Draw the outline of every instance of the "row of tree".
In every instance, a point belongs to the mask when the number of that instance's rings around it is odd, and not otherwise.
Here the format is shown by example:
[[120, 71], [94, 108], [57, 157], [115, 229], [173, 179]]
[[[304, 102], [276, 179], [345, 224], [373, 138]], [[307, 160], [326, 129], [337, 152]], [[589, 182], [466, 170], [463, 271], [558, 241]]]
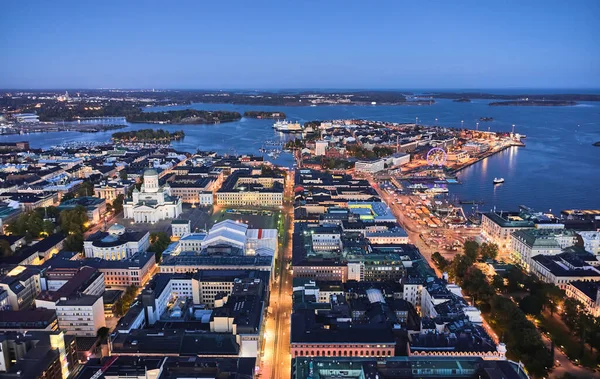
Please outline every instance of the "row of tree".
[[170, 132], [166, 130], [162, 129], [142, 129], [140, 130], [131, 131], [123, 132], [117, 132], [112, 134], [112, 139], [115, 141], [166, 141], [177, 140], [183, 138], [185, 134], [183, 131]]
[[[480, 245], [474, 241], [467, 241], [464, 246], [463, 253], [456, 256], [450, 262], [438, 253], [432, 254], [432, 259], [441, 271], [447, 271], [451, 279], [460, 286], [466, 295], [471, 297], [501, 338], [502, 342], [506, 343], [511, 358], [522, 361], [532, 375], [541, 377], [547, 374], [548, 368], [552, 366], [552, 357], [549, 351], [545, 346], [535, 325], [528, 320], [524, 311], [511, 300], [498, 293], [506, 290], [504, 279], [496, 274], [491, 281], [482, 271], [474, 265], [477, 260], [495, 259], [499, 250], [495, 244], [484, 244]], [[536, 296], [546, 299], [550, 299], [551, 289], [542, 285], [538, 282], [530, 284]], [[511, 278], [507, 280], [509, 285], [514, 281], [522, 278]], [[549, 300], [545, 300], [544, 304], [550, 304]], [[517, 269], [512, 271], [521, 271]]]

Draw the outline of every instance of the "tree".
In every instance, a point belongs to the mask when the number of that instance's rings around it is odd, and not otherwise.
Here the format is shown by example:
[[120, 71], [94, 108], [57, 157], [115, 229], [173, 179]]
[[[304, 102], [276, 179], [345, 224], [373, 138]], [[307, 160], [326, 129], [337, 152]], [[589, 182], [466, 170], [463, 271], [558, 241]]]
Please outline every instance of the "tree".
[[67, 236], [64, 243], [64, 249], [68, 251], [79, 252], [83, 251], [83, 245], [84, 239], [82, 234], [78, 233], [76, 234], [71, 234], [67, 235]]
[[467, 294], [471, 295], [475, 302], [488, 302], [494, 295], [495, 291], [489, 283], [485, 274], [479, 269], [471, 265], [467, 270], [464, 276], [463, 281], [463, 288]]
[[532, 295], [528, 295], [519, 301], [519, 307], [524, 313], [536, 316], [540, 314], [542, 310], [543, 306], [543, 300], [536, 296]]
[[127, 180], [128, 178], [128, 174], [126, 170], [124, 169], [123, 169], [119, 171], [119, 176], [121, 180]]
[[110, 329], [106, 327], [102, 327], [97, 330], [97, 336], [101, 341], [105, 341], [108, 336], [110, 332]]
[[482, 243], [479, 250], [480, 250], [480, 254], [482, 259], [485, 260], [495, 260], [498, 254], [498, 248], [497, 244], [484, 242], [485, 243]]
[[116, 214], [118, 214], [122, 212], [123, 210], [123, 205], [125, 197], [123, 194], [119, 194], [113, 201], [112, 206], [115, 213]]
[[11, 234], [24, 236], [27, 242], [31, 241], [49, 234], [55, 229], [54, 224], [50, 222], [45, 222], [37, 211], [30, 211], [20, 215], [16, 220], [7, 226], [7, 232]]
[[464, 255], [468, 257], [471, 261], [471, 263], [475, 262], [478, 258], [479, 254], [479, 245], [476, 241], [470, 240], [469, 240], [465, 242], [463, 247]]
[[164, 232], [152, 232], [150, 235], [150, 241], [151, 245], [148, 250], [155, 253], [156, 262], [160, 262], [162, 255], [163, 251], [167, 248], [171, 241], [169, 236]]
[[82, 182], [78, 189], [77, 190], [77, 197], [93, 196], [94, 194], [94, 184], [87, 180], [83, 182]]
[[492, 284], [497, 291], [502, 292], [504, 291], [505, 287], [504, 283], [504, 279], [499, 275], [494, 275], [493, 279], [492, 280]]
[[82, 206], [76, 206], [75, 208], [62, 211], [59, 217], [60, 225], [63, 232], [70, 234], [82, 234], [87, 230], [88, 224], [88, 218], [86, 209]]
[[6, 240], [0, 240], [0, 256], [4, 257], [8, 257], [12, 255], [13, 253], [10, 243]]
[[432, 255], [432, 260], [436, 265], [440, 271], [445, 271], [449, 268], [450, 262], [438, 252], [434, 252]]
[[450, 264], [449, 269], [449, 275], [457, 284], [462, 285], [464, 277], [468, 269], [472, 266], [473, 262], [470, 258], [465, 255], [457, 255]]

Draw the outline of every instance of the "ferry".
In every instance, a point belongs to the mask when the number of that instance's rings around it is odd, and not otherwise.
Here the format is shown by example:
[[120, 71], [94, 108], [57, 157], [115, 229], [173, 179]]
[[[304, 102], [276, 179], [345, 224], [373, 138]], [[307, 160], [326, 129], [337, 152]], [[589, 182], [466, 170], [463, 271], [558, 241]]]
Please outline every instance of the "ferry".
[[277, 122], [273, 124], [273, 128], [278, 131], [280, 132], [287, 133], [293, 133], [300, 132], [302, 131], [302, 127], [299, 122], [293, 123], [294, 122], [289, 122], [286, 120], [280, 121], [278, 120]]
[[493, 183], [496, 184], [500, 184], [504, 182], [504, 178], [494, 178]]

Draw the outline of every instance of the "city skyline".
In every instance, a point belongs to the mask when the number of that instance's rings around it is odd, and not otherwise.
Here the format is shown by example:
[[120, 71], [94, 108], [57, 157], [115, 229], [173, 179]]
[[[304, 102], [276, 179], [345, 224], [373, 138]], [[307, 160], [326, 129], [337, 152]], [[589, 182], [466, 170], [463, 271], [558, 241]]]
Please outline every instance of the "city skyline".
[[32, 0], [29, 7], [8, 4], [5, 8], [5, 21], [0, 28], [2, 42], [9, 53], [1, 64], [0, 88], [40, 89], [61, 88], [162, 88], [180, 89], [351, 88], [405, 89], [552, 88], [577, 89], [600, 88], [600, 49], [593, 36], [600, 33], [597, 21], [600, 7], [596, 2], [543, 2], [488, 4], [464, 1], [454, 5], [435, 1], [424, 5], [385, 3], [376, 8], [357, 3], [284, 5], [262, 2], [249, 8], [234, 2], [225, 7], [217, 4], [183, 2], [171, 8], [136, 3], [70, 4], [66, 2], [50, 5]]

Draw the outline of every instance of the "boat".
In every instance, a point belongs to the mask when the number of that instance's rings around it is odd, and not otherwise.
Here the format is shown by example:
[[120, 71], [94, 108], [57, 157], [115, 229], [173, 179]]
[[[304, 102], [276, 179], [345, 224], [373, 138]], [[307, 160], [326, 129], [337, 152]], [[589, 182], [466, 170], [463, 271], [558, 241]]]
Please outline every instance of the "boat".
[[495, 184], [499, 184], [504, 182], [504, 178], [494, 178], [493, 183]]
[[273, 128], [278, 131], [284, 133], [291, 133], [300, 132], [302, 131], [302, 127], [299, 123], [295, 122], [289, 122], [286, 120], [281, 121], [279, 120], [273, 124]]

